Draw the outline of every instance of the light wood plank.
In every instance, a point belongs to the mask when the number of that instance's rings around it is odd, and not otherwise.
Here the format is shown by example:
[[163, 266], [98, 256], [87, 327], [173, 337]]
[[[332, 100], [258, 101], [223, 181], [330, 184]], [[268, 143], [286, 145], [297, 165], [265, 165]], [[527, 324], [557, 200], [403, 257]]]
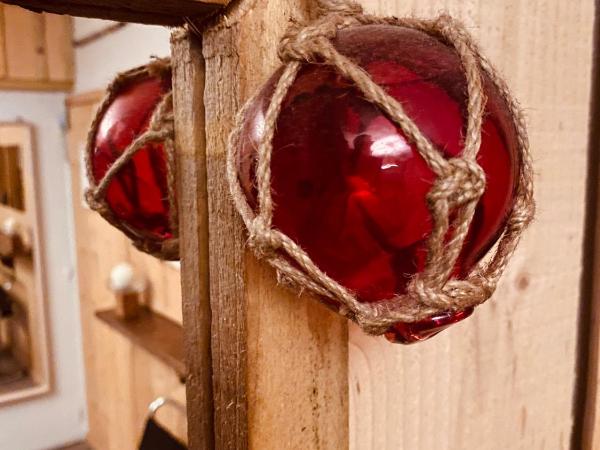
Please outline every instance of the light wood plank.
[[4, 11], [5, 5], [0, 3], [0, 79], [5, 77], [7, 73], [6, 62], [6, 51], [5, 32], [6, 34], [5, 27], [5, 22]]
[[34, 14], [16, 6], [4, 5], [5, 40], [7, 64], [7, 71], [9, 78], [38, 80], [47, 78], [48, 70], [46, 56], [45, 33], [44, 19], [42, 15]]
[[210, 295], [213, 314], [213, 358], [216, 447], [220, 449], [248, 448], [255, 449], [342, 449], [348, 447], [347, 358], [347, 322], [310, 298], [300, 298], [276, 285], [274, 273], [245, 250], [246, 236], [240, 220], [231, 203], [225, 177], [226, 142], [236, 111], [255, 89], [263, 83], [278, 64], [276, 54], [278, 41], [292, 18], [303, 19], [311, 8], [304, 2], [285, 0], [260, 0], [252, 3], [242, 2], [229, 16], [228, 26], [207, 31], [204, 38], [204, 55], [206, 59], [206, 109], [208, 192], [209, 207]]
[[409, 347], [392, 346], [381, 339], [368, 338], [353, 326], [350, 335], [350, 448], [355, 450], [386, 449], [410, 450], [509, 449], [570, 449], [573, 417], [582, 246], [594, 8], [594, 2], [587, 0], [565, 2], [545, 0], [492, 2], [483, 0], [408, 1], [404, 0], [364, 0], [369, 10], [400, 15], [414, 14], [431, 17], [443, 9], [462, 19], [479, 40], [485, 52], [504, 74], [528, 115], [533, 155], [536, 165], [536, 196], [539, 208], [536, 222], [527, 233], [494, 298], [478, 309], [473, 317], [425, 343]]
[[72, 37], [73, 33], [72, 24], [72, 18], [68, 16], [63, 16], [51, 14], [44, 14], [46, 52], [48, 71], [48, 78], [50, 81], [69, 82], [73, 82], [74, 72], [74, 53], [72, 43]]
[[0, 90], [39, 91], [70, 91], [73, 86], [73, 81], [50, 81], [34, 79], [0, 79]]

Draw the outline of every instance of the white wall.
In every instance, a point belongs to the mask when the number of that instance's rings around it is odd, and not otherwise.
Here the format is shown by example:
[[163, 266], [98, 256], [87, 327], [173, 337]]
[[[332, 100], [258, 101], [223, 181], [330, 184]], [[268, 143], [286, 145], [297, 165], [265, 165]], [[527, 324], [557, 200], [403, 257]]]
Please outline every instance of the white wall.
[[51, 368], [53, 379], [53, 389], [51, 394], [23, 402], [0, 407], [0, 450], [33, 450], [53, 448], [62, 444], [82, 440], [87, 430], [83, 364], [78, 293], [75, 273], [70, 180], [64, 134], [64, 94], [52, 93], [0, 92], [0, 121], [12, 121], [19, 118], [35, 125], [35, 160], [40, 177], [37, 181], [40, 198], [41, 230], [41, 239], [45, 247], [41, 252], [47, 272], [45, 276], [51, 350]]
[[[144, 64], [150, 60], [151, 56], [165, 57], [170, 54], [169, 30], [164, 27], [129, 24], [115, 32], [89, 44], [77, 48], [75, 57], [76, 65], [76, 81], [75, 92], [79, 93], [106, 87], [116, 73], [125, 70]], [[74, 18], [74, 31], [75, 39], [79, 39], [104, 27], [112, 22], [94, 19]]]

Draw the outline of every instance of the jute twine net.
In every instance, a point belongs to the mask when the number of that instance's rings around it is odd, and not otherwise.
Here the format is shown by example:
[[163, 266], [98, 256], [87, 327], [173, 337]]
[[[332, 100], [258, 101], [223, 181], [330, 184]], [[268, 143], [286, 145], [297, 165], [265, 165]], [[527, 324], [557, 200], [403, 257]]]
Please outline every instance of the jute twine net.
[[[87, 138], [85, 157], [87, 176], [90, 185], [85, 195], [88, 205], [110, 223], [125, 233], [139, 250], [165, 260], [179, 260], [179, 247], [177, 207], [175, 191], [176, 166], [175, 162], [172, 93], [171, 90], [163, 96], [153, 112], [147, 130], [138, 136], [121, 154], [107, 171], [97, 185], [93, 174], [92, 159], [99, 125], [107, 110], [117, 95], [126, 87], [137, 81], [154, 76], [171, 76], [170, 59], [155, 59], [151, 63], [118, 74], [108, 87], [107, 92], [92, 122]], [[162, 143], [166, 154], [166, 161], [170, 227], [173, 233], [173, 238], [160, 241], [143, 230], [132, 227], [117, 217], [107, 203], [106, 196], [108, 188], [121, 169], [131, 160], [136, 153], [149, 143]]]
[[[525, 228], [533, 218], [534, 210], [532, 172], [526, 128], [519, 108], [504, 82], [484, 57], [462, 26], [445, 14], [434, 20], [423, 20], [412, 18], [379, 17], [365, 14], [358, 4], [346, 1], [321, 0], [321, 17], [308, 25], [293, 27], [281, 41], [279, 55], [284, 65], [265, 117], [264, 132], [257, 151], [256, 179], [258, 195], [257, 213], [249, 205], [240, 184], [236, 166], [245, 116], [252, 99], [239, 112], [235, 128], [231, 133], [228, 150], [227, 173], [233, 200], [249, 232], [249, 245], [275, 268], [280, 282], [298, 289], [311, 291], [340, 305], [339, 312], [356, 322], [365, 332], [376, 335], [382, 334], [394, 323], [419, 321], [437, 313], [462, 310], [485, 302], [495, 291], [498, 281]], [[378, 107], [401, 128], [407, 138], [414, 144], [437, 178], [427, 196], [428, 207], [432, 218], [432, 231], [427, 240], [427, 256], [424, 270], [412, 279], [405, 294], [373, 303], [361, 303], [354, 294], [319, 269], [304, 250], [286, 235], [272, 227], [273, 205], [271, 190], [271, 170], [272, 142], [283, 100], [303, 64], [316, 62], [331, 65], [358, 88], [367, 99]], [[411, 28], [425, 33], [454, 48], [460, 58], [465, 74], [468, 94], [467, 109], [468, 116], [464, 146], [460, 157], [446, 159], [423, 134], [403, 109], [402, 105], [372, 80], [368, 74], [351, 60], [338, 52], [331, 42], [338, 30], [369, 24], [380, 24]], [[461, 250], [478, 202], [486, 187], [485, 174], [476, 161], [481, 142], [482, 117], [485, 105], [482, 81], [483, 74], [493, 82], [511, 111], [518, 138], [520, 166], [514, 204], [493, 254], [479, 262], [463, 280], [450, 278]]]

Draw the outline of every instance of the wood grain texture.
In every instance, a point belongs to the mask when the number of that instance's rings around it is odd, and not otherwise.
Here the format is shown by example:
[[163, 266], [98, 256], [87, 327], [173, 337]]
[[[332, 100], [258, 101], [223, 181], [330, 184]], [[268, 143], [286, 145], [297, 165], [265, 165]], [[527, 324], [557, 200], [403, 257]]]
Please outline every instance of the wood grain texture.
[[0, 79], [6, 77], [7, 73], [7, 58], [6, 51], [5, 34], [6, 32], [4, 12], [4, 6], [0, 3]]
[[5, 3], [16, 5], [37, 12], [43, 12], [104, 19], [127, 22], [166, 25], [174, 26], [184, 24], [184, 17], [200, 19], [210, 16], [227, 4], [230, 0], [165, 0], [158, 2], [154, 0], [6, 0]]
[[350, 448], [355, 450], [384, 449], [412, 450], [517, 449], [567, 449], [571, 443], [580, 285], [592, 51], [593, 1], [581, 0], [566, 2], [544, 0], [495, 2], [483, 0], [410, 1], [406, 0], [366, 1], [362, 2], [371, 11], [400, 15], [413, 14], [430, 17], [443, 9], [462, 19], [481, 44], [484, 51], [505, 76], [524, 108], [528, 119], [536, 176], [537, 218], [509, 266], [498, 291], [490, 302], [478, 308], [473, 317], [427, 342], [410, 347], [393, 346], [380, 339], [368, 338], [353, 326], [350, 333]]
[[213, 316], [213, 359], [216, 449], [342, 449], [348, 446], [347, 326], [345, 321], [308, 297], [300, 298], [276, 285], [276, 275], [262, 262], [258, 262], [245, 247], [246, 237], [241, 221], [231, 203], [225, 175], [226, 140], [238, 108], [263, 83], [278, 64], [276, 54], [278, 42], [291, 20], [305, 18], [311, 9], [303, 2], [287, 0], [259, 0], [255, 2], [243, 2], [231, 11], [227, 26], [209, 30], [204, 35], [204, 56], [206, 60], [206, 90], [205, 94], [209, 215], [210, 293]]
[[[149, 304], [153, 310], [181, 324], [180, 305], [180, 276], [178, 270], [167, 264], [135, 250], [125, 236], [107, 223], [96, 213], [84, 206], [82, 191], [82, 152], [91, 120], [102, 94], [73, 96], [68, 103], [68, 146], [71, 171], [76, 241], [77, 263], [81, 311], [89, 425], [88, 441], [93, 448], [111, 450], [133, 450], [137, 448], [147, 413], [148, 404], [159, 396], [167, 396], [181, 387], [180, 374], [169, 365], [94, 316], [97, 311], [114, 307], [115, 299], [108, 286], [109, 272], [115, 264], [125, 261], [133, 265], [138, 272], [146, 276], [150, 285]], [[179, 416], [170, 430], [183, 440], [186, 435], [186, 417]]]
[[177, 178], [182, 276], [183, 308], [185, 349], [188, 372], [187, 384], [189, 445], [192, 450], [214, 448], [212, 371], [211, 354], [211, 309], [209, 297], [208, 217], [205, 127], [203, 98], [205, 86], [204, 63], [199, 39], [179, 29], [172, 36], [173, 92], [175, 119], [175, 141], [177, 156]]

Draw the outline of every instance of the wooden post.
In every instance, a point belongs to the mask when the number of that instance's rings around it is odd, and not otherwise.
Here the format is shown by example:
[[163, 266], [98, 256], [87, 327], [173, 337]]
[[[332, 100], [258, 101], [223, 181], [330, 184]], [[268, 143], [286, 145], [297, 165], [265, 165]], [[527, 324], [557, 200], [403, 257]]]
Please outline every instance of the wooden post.
[[345, 320], [306, 296], [300, 298], [277, 285], [275, 275], [265, 263], [259, 262], [245, 249], [246, 235], [240, 219], [231, 202], [225, 175], [226, 143], [237, 110], [279, 64], [276, 55], [279, 40], [292, 19], [304, 19], [310, 8], [296, 0], [261, 0], [254, 2], [242, 2], [230, 10], [226, 25], [209, 28], [204, 37], [204, 53], [206, 68], [206, 89], [205, 94], [209, 223], [210, 294], [213, 318], [212, 333], [216, 449], [344, 449], [348, 447], [347, 325]]
[[211, 312], [209, 300], [207, 199], [206, 154], [203, 99], [204, 91], [204, 64], [201, 51], [201, 42], [197, 37], [182, 30], [176, 30], [172, 36], [173, 82], [178, 182], [178, 193], [180, 225], [180, 236], [184, 341], [188, 376], [186, 382], [188, 413], [188, 432], [189, 448], [193, 450], [210, 449], [214, 447], [213, 430], [213, 414], [210, 328]]

